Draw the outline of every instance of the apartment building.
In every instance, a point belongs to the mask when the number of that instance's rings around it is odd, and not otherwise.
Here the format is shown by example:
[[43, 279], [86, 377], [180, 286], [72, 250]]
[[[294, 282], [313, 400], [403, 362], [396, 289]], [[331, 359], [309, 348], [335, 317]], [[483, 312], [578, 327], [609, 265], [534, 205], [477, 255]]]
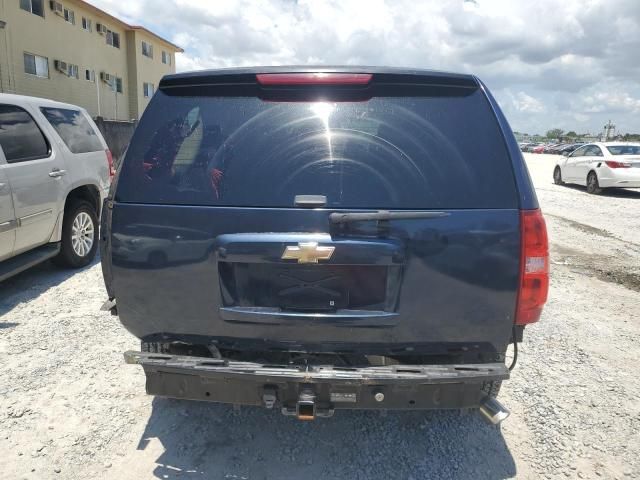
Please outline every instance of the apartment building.
[[49, 98], [82, 106], [93, 116], [101, 116], [106, 119], [125, 120], [139, 119], [163, 75], [175, 72], [175, 54], [184, 50], [141, 26], [130, 25], [82, 0], [0, 0], [0, 92], [21, 94]]

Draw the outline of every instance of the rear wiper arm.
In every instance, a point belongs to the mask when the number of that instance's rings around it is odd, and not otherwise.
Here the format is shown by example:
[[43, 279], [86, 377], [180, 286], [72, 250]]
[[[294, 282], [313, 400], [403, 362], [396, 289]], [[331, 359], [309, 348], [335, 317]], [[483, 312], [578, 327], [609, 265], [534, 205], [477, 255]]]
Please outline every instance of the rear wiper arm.
[[329, 219], [332, 224], [341, 224], [365, 221], [381, 221], [396, 220], [419, 219], [429, 219], [445, 217], [451, 215], [447, 212], [435, 211], [414, 212], [406, 211], [387, 211], [382, 210], [374, 212], [362, 212], [348, 213], [334, 212], [330, 214]]

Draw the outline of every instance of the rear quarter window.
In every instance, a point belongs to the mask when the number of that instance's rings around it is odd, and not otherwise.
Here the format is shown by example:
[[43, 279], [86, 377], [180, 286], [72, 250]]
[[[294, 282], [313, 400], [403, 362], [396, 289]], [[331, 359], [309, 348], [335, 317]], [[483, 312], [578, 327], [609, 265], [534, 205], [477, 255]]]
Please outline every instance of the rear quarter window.
[[103, 147], [98, 136], [89, 122], [81, 111], [77, 110], [59, 108], [41, 107], [41, 111], [56, 131], [70, 151], [75, 154], [102, 151]]
[[130, 145], [118, 182], [116, 199], [123, 202], [250, 207], [292, 207], [296, 195], [326, 195], [328, 208], [395, 209], [468, 208], [517, 208], [517, 195], [512, 167], [499, 126], [483, 93], [478, 90], [454, 96], [379, 97], [357, 102], [274, 102], [252, 97], [195, 96], [169, 95], [160, 90], [147, 109]]

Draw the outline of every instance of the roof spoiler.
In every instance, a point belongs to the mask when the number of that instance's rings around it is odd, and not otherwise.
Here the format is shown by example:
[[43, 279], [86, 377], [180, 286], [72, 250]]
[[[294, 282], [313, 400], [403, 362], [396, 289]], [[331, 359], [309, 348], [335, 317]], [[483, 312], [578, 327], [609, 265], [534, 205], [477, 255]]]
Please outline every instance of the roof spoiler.
[[350, 75], [355, 76], [370, 75], [369, 85], [405, 85], [409, 87], [417, 87], [422, 86], [456, 88], [474, 90], [479, 88], [479, 84], [473, 75], [450, 73], [425, 70], [378, 67], [254, 67], [252, 68], [243, 68], [208, 70], [169, 75], [162, 78], [159, 85], [159, 89], [170, 89], [180, 87], [190, 87], [239, 86], [269, 88], [270, 86], [258, 80], [259, 77], [289, 74], [298, 75], [304, 74], [319, 75]]

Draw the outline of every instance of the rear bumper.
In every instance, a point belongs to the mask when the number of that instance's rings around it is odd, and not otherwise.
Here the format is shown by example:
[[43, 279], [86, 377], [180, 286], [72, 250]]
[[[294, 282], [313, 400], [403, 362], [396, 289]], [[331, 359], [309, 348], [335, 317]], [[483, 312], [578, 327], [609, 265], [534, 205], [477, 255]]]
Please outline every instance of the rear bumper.
[[625, 180], [605, 179], [602, 181], [599, 180], [599, 186], [603, 188], [640, 188], [640, 180], [636, 181]]
[[603, 166], [598, 170], [598, 179], [600, 187], [607, 188], [615, 187], [620, 188], [640, 188], [640, 168], [617, 169], [613, 169]]
[[146, 390], [148, 394], [177, 398], [280, 408], [286, 413], [295, 414], [301, 401], [313, 401], [316, 416], [329, 415], [336, 409], [438, 409], [479, 407], [486, 394], [482, 389], [485, 382], [508, 379], [508, 368], [502, 363], [447, 365], [399, 365], [357, 368], [343, 368], [327, 366], [284, 366], [222, 360], [208, 358], [158, 354], [130, 351], [125, 353], [126, 363], [142, 365], [146, 375]]

